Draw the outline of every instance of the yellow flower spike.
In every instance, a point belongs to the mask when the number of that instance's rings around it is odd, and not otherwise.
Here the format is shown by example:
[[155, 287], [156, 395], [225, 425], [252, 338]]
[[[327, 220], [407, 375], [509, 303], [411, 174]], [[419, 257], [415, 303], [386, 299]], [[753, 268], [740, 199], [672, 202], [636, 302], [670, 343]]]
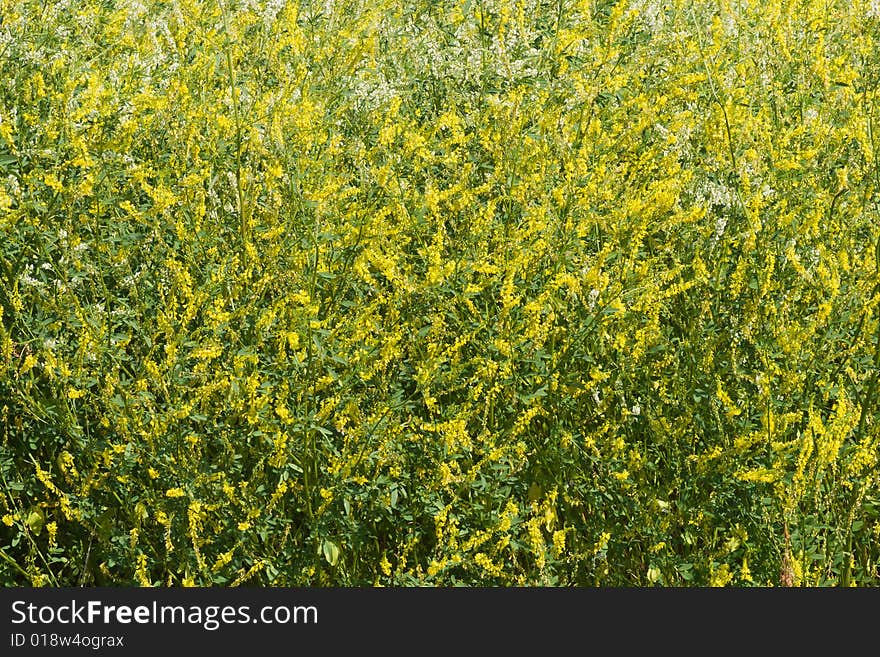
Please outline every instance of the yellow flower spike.
[[[383, 554], [382, 558], [379, 564], [381, 572], [387, 577], [391, 575], [392, 570], [392, 566], [386, 555]], [[439, 568], [435, 568], [432, 573], [432, 567], [429, 566], [428, 570], [428, 574], [432, 576], [436, 574], [439, 570]]]
[[141, 587], [151, 587], [152, 583], [149, 578], [148, 571], [148, 561], [147, 556], [143, 553], [139, 553], [136, 560], [135, 577]]

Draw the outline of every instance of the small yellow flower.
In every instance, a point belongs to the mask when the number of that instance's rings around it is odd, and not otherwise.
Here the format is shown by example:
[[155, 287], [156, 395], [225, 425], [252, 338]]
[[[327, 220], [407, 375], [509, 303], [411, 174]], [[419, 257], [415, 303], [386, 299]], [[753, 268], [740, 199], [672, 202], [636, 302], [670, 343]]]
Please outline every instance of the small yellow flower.
[[385, 576], [391, 576], [391, 564], [386, 555], [383, 555], [382, 559], [379, 564], [382, 572]]
[[20, 373], [23, 374], [29, 371], [36, 365], [38, 361], [36, 357], [32, 354], [28, 354], [25, 358], [20, 369]]
[[218, 571], [226, 565], [232, 560], [233, 555], [235, 551], [234, 546], [232, 549], [226, 552], [220, 554], [211, 569], [215, 572]]
[[151, 587], [152, 585], [147, 568], [147, 557], [144, 553], [139, 553], [136, 562], [136, 567], [135, 576], [140, 586], [145, 587]]
[[553, 543], [553, 551], [554, 557], [558, 558], [564, 552], [566, 539], [565, 534], [565, 530], [558, 530], [553, 533], [552, 539]]
[[733, 575], [730, 571], [728, 564], [721, 564], [718, 568], [713, 570], [710, 577], [710, 587], [724, 587], [733, 579]]

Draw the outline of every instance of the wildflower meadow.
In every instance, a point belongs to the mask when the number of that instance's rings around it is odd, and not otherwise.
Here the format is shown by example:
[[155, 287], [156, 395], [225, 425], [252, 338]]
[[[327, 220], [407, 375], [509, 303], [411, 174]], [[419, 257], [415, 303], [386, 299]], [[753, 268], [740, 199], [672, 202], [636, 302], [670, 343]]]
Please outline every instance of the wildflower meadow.
[[88, 0], [0, 0], [0, 583], [6, 586], [878, 586], [880, 561], [880, 7], [877, 0]]

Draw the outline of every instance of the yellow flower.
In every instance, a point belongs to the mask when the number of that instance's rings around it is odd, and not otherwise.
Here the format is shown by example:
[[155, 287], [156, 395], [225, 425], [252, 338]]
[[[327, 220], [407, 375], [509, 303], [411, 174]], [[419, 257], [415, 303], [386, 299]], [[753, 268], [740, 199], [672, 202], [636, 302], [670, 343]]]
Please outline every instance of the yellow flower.
[[36, 365], [38, 361], [36, 357], [32, 354], [28, 354], [25, 358], [20, 368], [19, 372], [22, 374], [26, 373], [32, 369]]
[[151, 587], [152, 583], [149, 578], [149, 574], [147, 568], [147, 556], [143, 553], [139, 553], [136, 559], [136, 564], [135, 577], [141, 587]]
[[553, 543], [553, 553], [554, 557], [559, 558], [562, 554], [565, 548], [566, 538], [565, 534], [566, 534], [565, 530], [558, 530], [553, 533], [552, 539]]
[[712, 587], [724, 587], [733, 579], [733, 575], [730, 571], [728, 564], [722, 564], [711, 572], [709, 585]]
[[226, 552], [220, 554], [212, 567], [213, 572], [217, 572], [231, 561], [235, 551], [235, 547]]
[[[382, 572], [385, 576], [390, 576], [392, 567], [390, 562], [387, 557], [387, 555], [383, 555], [382, 559], [379, 564]], [[429, 570], [430, 573], [430, 567]]]
[[740, 579], [745, 582], [753, 582], [750, 569], [748, 565], [747, 558], [748, 557], [744, 556], [740, 572]]

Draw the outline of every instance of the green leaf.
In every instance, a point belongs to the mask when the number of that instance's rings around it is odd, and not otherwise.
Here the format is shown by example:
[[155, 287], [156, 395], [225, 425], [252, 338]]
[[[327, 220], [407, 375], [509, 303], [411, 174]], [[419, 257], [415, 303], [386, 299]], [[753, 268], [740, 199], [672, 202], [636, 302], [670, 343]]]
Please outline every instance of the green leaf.
[[329, 540], [325, 540], [322, 547], [324, 558], [331, 566], [335, 566], [337, 564], [339, 556], [339, 550], [335, 543]]
[[540, 501], [543, 495], [542, 489], [540, 485], [536, 483], [532, 483], [528, 490], [528, 497], [530, 502], [535, 502]]
[[42, 510], [38, 507], [33, 507], [26, 519], [26, 525], [35, 535], [39, 535], [45, 523], [45, 516]]
[[686, 563], [677, 566], [676, 569], [683, 579], [688, 582], [693, 580], [694, 575], [692, 569], [693, 568], [692, 564]]

